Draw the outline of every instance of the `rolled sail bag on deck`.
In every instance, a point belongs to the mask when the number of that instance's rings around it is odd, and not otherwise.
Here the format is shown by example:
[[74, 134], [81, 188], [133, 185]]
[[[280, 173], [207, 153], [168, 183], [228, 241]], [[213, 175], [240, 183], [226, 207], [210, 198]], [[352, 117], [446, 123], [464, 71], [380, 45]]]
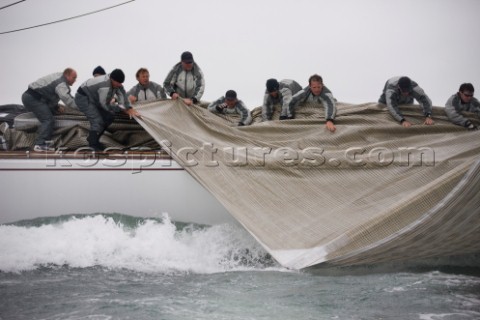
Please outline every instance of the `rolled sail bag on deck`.
[[[80, 112], [74, 109], [68, 108], [65, 113], [55, 115], [54, 129], [76, 126], [79, 125], [88, 128], [89, 124], [85, 116]], [[36, 116], [31, 112], [26, 112], [15, 117], [14, 122], [14, 127], [16, 130], [27, 131], [36, 130], [40, 123]]]
[[[101, 138], [101, 142], [107, 147], [125, 149], [143, 147], [141, 148], [159, 149], [159, 145], [134, 119], [130, 119], [127, 115], [120, 113], [115, 115], [115, 120], [107, 129]], [[66, 148], [72, 150], [88, 146], [86, 139], [90, 126], [89, 122], [83, 113], [75, 109], [65, 107], [65, 112], [54, 116], [54, 132], [52, 138], [53, 146], [57, 148]], [[40, 122], [32, 112], [26, 112], [15, 117], [13, 127], [7, 129], [4, 133], [5, 138], [8, 142], [9, 150], [20, 150], [32, 148], [35, 140], [36, 131]]]
[[2, 123], [6, 123], [11, 127], [13, 126], [15, 117], [23, 113], [27, 112], [24, 106], [23, 105], [13, 104], [8, 104], [6, 105], [0, 105], [0, 124]]

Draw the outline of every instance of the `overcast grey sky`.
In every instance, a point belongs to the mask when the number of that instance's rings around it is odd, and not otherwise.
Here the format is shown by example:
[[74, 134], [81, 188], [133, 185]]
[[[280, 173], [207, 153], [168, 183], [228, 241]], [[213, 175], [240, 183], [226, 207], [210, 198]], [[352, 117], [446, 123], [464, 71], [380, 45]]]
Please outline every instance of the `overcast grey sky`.
[[[127, 90], [136, 83], [134, 74], [140, 66], [150, 69], [151, 80], [161, 83], [173, 65], [179, 61], [181, 52], [189, 49], [204, 72], [206, 80], [206, 89], [203, 100], [211, 101], [222, 95], [229, 89], [234, 89], [250, 109], [261, 105], [265, 82], [270, 77], [295, 79], [304, 87], [310, 74], [319, 73], [338, 101], [356, 103], [377, 101], [386, 80], [392, 76], [407, 75], [420, 84], [436, 105], [443, 106], [448, 97], [457, 91], [461, 82], [471, 82], [480, 89], [480, 44], [477, 37], [480, 30], [480, 0], [409, 0], [397, 1], [375, 0], [299, 0], [295, 1], [249, 0], [236, 1], [214, 0], [191, 0], [175, 1], [137, 0], [126, 5], [93, 15], [61, 23], [14, 33], [0, 35], [0, 55], [1, 67], [0, 104], [21, 103], [21, 95], [29, 83], [45, 75], [71, 67], [77, 70], [78, 78], [73, 87], [74, 93], [80, 84], [89, 78], [94, 67], [101, 64], [108, 72], [117, 67], [123, 69], [127, 75], [125, 86]], [[66, 18], [121, 3], [126, 0], [28, 0], [0, 11], [0, 32], [27, 27]], [[17, 0], [0, 0], [1, 8]]]

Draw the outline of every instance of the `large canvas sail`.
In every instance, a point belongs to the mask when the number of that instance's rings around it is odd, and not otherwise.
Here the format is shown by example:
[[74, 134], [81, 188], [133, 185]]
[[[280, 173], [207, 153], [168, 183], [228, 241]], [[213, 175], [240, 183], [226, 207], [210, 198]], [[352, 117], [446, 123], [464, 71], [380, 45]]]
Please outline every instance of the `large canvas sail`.
[[341, 103], [337, 104], [336, 133], [331, 133], [324, 128], [323, 108], [307, 105], [298, 110], [295, 120], [259, 122], [258, 109], [253, 110], [254, 122], [251, 126], [236, 127], [234, 118], [216, 115], [201, 107], [185, 105], [178, 101], [168, 100], [137, 106], [142, 116], [138, 121], [191, 175], [210, 191], [245, 228], [284, 266], [298, 269], [324, 262], [340, 265], [346, 265], [475, 252], [480, 252], [480, 165], [479, 161], [480, 143], [478, 132], [470, 132], [447, 121], [442, 108], [434, 107], [433, 116], [436, 122], [434, 126], [425, 126], [418, 106], [406, 106], [403, 111], [415, 125], [410, 128], [404, 128], [392, 119], [386, 108], [375, 103], [356, 105]]

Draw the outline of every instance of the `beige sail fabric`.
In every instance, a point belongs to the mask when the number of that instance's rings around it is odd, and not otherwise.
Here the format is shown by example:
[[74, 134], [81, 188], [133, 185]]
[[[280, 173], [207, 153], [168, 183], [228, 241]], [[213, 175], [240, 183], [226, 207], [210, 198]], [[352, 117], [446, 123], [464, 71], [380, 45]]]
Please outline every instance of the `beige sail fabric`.
[[[414, 125], [410, 128], [404, 128], [392, 118], [384, 106], [374, 103], [355, 105], [338, 103], [336, 122], [337, 130], [334, 134], [325, 129], [323, 108], [310, 105], [303, 106], [297, 111], [295, 120], [260, 122], [259, 107], [252, 111], [254, 124], [243, 127], [234, 126], [239, 119], [214, 114], [199, 106], [189, 107], [178, 101], [168, 100], [137, 106], [142, 118], [137, 120], [181, 165], [219, 200], [227, 209], [266, 249], [279, 262], [286, 267], [298, 269], [326, 262], [336, 265], [348, 265], [475, 252], [480, 252], [480, 168], [479, 157], [480, 145], [479, 132], [470, 132], [447, 121], [442, 108], [434, 107], [433, 114], [436, 125], [426, 126], [419, 106], [406, 106], [402, 108], [404, 114]], [[478, 124], [476, 117], [471, 120]]]

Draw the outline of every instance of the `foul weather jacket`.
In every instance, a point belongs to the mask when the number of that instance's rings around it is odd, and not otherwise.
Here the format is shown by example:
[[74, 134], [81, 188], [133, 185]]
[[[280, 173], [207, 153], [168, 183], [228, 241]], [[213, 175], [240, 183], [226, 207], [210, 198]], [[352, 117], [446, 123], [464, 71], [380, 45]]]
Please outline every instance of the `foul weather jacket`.
[[164, 81], [163, 85], [166, 92], [171, 96], [175, 93], [181, 96], [179, 97], [192, 99], [193, 102], [196, 103], [200, 100], [204, 92], [205, 88], [205, 82], [203, 73], [199, 66], [194, 62], [193, 68], [191, 70], [187, 71], [183, 69], [181, 62], [178, 62], [172, 69], [169, 73]]
[[252, 120], [249, 110], [241, 100], [238, 100], [233, 108], [223, 107], [220, 106], [226, 106], [225, 99], [224, 95], [222, 97], [213, 102], [208, 106], [208, 110], [215, 113], [227, 114], [231, 114], [238, 113], [241, 117], [240, 122], [239, 120], [239, 125], [249, 125]]
[[292, 99], [293, 95], [302, 90], [300, 84], [293, 80], [289, 79], [284, 79], [279, 82], [279, 87], [278, 94], [276, 98], [272, 97], [267, 91], [265, 92], [264, 101], [262, 108], [262, 121], [272, 120], [273, 112], [273, 106], [278, 103], [282, 104], [281, 116], [291, 116], [289, 109], [289, 104]]
[[85, 95], [89, 98], [89, 102], [92, 103], [101, 108], [112, 113], [121, 111], [124, 109], [130, 109], [131, 106], [124, 88], [123, 87], [116, 88], [112, 87], [111, 81], [108, 75], [93, 77], [83, 83], [78, 90], [79, 94]]
[[167, 99], [164, 89], [161, 85], [154, 82], [150, 81], [147, 87], [145, 87], [139, 83], [133, 87], [127, 92], [128, 96], [133, 96], [137, 98], [137, 102], [146, 101], [152, 101], [158, 99]]
[[449, 98], [446, 103], [445, 108], [445, 112], [450, 121], [454, 124], [467, 127], [470, 121], [462, 115], [461, 112], [469, 112], [476, 113], [480, 118], [480, 103], [478, 99], [472, 97], [471, 101], [467, 103], [462, 103], [462, 102], [458, 92]]
[[71, 91], [70, 87], [67, 83], [67, 81], [62, 72], [54, 73], [41, 78], [34, 82], [29, 85], [27, 91], [35, 98], [44, 102], [51, 108], [56, 109], [60, 100], [66, 105], [73, 108], [77, 108], [73, 97], [70, 92]]
[[312, 102], [322, 104], [325, 109], [325, 120], [327, 121], [331, 120], [332, 122], [335, 118], [336, 112], [336, 103], [332, 93], [325, 85], [322, 89], [320, 95], [316, 96], [311, 92], [310, 87], [306, 87], [293, 96], [290, 102], [289, 107], [289, 112], [293, 115], [296, 107], [301, 103]]
[[389, 111], [396, 121], [402, 122], [405, 120], [399, 108], [399, 105], [406, 104], [413, 104], [415, 98], [419, 102], [423, 109], [424, 116], [427, 117], [431, 116], [432, 110], [432, 102], [421, 87], [415, 82], [411, 80], [411, 86], [409, 90], [409, 95], [407, 96], [402, 95], [401, 91], [398, 85], [399, 79], [402, 77], [395, 77], [388, 80], [385, 85], [382, 94], [379, 99], [378, 103], [386, 104]]

